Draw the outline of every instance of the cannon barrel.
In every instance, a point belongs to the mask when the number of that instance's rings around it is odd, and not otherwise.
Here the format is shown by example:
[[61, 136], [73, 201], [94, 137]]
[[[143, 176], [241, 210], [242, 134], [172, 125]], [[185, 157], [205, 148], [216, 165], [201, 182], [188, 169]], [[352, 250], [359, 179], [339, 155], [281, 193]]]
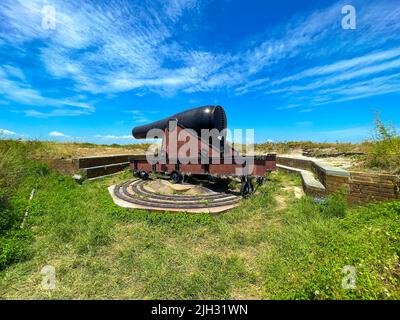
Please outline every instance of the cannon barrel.
[[178, 124], [179, 125], [185, 128], [195, 130], [200, 136], [201, 132], [201, 129], [216, 129], [221, 131], [227, 128], [227, 118], [223, 107], [219, 106], [203, 106], [178, 113], [158, 121], [145, 125], [134, 127], [132, 130], [133, 137], [137, 139], [145, 139], [148, 132], [152, 129], [159, 129], [163, 130], [167, 128], [170, 120], [177, 120]]

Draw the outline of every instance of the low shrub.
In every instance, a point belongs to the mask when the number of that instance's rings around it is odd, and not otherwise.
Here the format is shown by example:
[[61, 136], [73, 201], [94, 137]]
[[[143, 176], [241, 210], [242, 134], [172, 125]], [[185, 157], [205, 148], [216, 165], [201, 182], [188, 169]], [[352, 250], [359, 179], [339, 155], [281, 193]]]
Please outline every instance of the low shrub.
[[327, 198], [325, 203], [321, 206], [321, 211], [325, 216], [330, 217], [344, 217], [346, 213], [348, 207], [347, 200], [347, 191], [344, 189], [340, 189], [334, 193], [330, 194]]
[[400, 174], [400, 137], [397, 133], [394, 125], [390, 123], [386, 124], [378, 117], [375, 120], [375, 127], [373, 139], [369, 145], [368, 154], [366, 158], [365, 165], [370, 168], [381, 169], [396, 174]]
[[29, 231], [23, 230], [11, 230], [13, 231], [8, 231], [5, 235], [0, 237], [0, 270], [3, 269], [12, 263], [19, 261], [27, 256], [27, 249], [28, 245], [31, 240], [31, 235]]

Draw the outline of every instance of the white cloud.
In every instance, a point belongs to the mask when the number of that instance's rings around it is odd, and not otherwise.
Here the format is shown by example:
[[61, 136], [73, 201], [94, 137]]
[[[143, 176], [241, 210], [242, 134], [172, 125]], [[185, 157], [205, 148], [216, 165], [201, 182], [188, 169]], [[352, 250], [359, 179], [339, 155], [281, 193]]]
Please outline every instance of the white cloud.
[[303, 71], [295, 75], [290, 76], [285, 78], [274, 81], [272, 85], [280, 84], [285, 82], [298, 80], [306, 78], [313, 77], [335, 73], [343, 71], [347, 71], [351, 70], [355, 67], [370, 65], [374, 63], [391, 59], [400, 56], [400, 48], [395, 48], [395, 49], [383, 51], [375, 53], [340, 61], [335, 63], [322, 66], [314, 67]]
[[303, 109], [298, 111], [298, 113], [308, 113], [313, 111], [313, 109], [309, 108], [307, 109]]
[[273, 90], [269, 91], [269, 93], [284, 93], [282, 92], [290, 93], [309, 90], [314, 90], [324, 86], [333, 85], [342, 82], [373, 75], [373, 74], [387, 71], [391, 71], [393, 69], [400, 69], [400, 59], [399, 59], [363, 68], [353, 71], [348, 72], [344, 72], [338, 75], [325, 78], [321, 80], [317, 80], [313, 78], [312, 82], [305, 85], [296, 85]]
[[23, 112], [27, 117], [42, 118], [44, 119], [54, 117], [71, 117], [85, 115], [89, 115], [91, 112], [84, 110], [79, 109], [77, 110], [58, 108], [59, 109], [55, 109], [48, 112], [44, 112], [33, 109], [28, 109], [23, 111]]
[[[70, 113], [87, 114], [94, 112], [95, 108], [87, 103], [77, 100], [73, 97], [64, 99], [48, 97], [44, 95], [39, 91], [32, 88], [30, 84], [26, 82], [24, 72], [20, 69], [9, 66], [0, 66], [0, 95], [12, 101], [26, 105], [31, 105], [37, 107], [51, 107], [52, 111], [47, 113], [50, 115], [58, 115]], [[46, 112], [45, 112], [34, 111], [38, 114], [46, 115]], [[35, 114], [29, 110], [25, 112], [28, 115]]]
[[[400, 8], [393, 2], [364, 3], [357, 12], [358, 22], [357, 30], [351, 34], [340, 29], [341, 3], [336, 3], [329, 7], [306, 14], [302, 13], [239, 45], [237, 50], [213, 52], [197, 45], [178, 41], [181, 30], [179, 23], [187, 15], [200, 15], [200, 3], [194, 0], [148, 1], [117, 2], [112, 0], [94, 5], [89, 2], [80, 3], [54, 0], [52, 4], [57, 10], [56, 30], [45, 30], [41, 28], [41, 9], [44, 2], [39, 0], [21, 1], [3, 0], [0, 14], [4, 27], [0, 34], [0, 40], [21, 50], [22, 45], [37, 40], [43, 41], [44, 45], [39, 50], [39, 57], [50, 75], [57, 79], [66, 79], [73, 83], [73, 90], [95, 94], [114, 93], [135, 90], [139, 96], [151, 91], [164, 95], [172, 95], [178, 90], [189, 93], [216, 90], [229, 90], [238, 95], [254, 91], [273, 95], [296, 94], [300, 91], [313, 90], [322, 87], [333, 87], [344, 81], [375, 75], [381, 72], [396, 72], [400, 48], [387, 49], [389, 41], [399, 39], [400, 19]], [[11, 100], [32, 105], [55, 105], [62, 110], [47, 112], [35, 110], [26, 113], [35, 116], [77, 115], [85, 113], [74, 109], [85, 109], [88, 115], [95, 109], [89, 104], [71, 99], [51, 99], [31, 86], [12, 65], [2, 71], [7, 77], [0, 77], [0, 85], [7, 89], [1, 93]], [[330, 61], [324, 65], [315, 66], [315, 61]], [[302, 93], [307, 100], [314, 96], [309, 93]], [[347, 57], [335, 63], [336, 56]], [[294, 69], [291, 63], [297, 61]], [[311, 81], [318, 76], [318, 82]]]
[[317, 105], [330, 103], [335, 102], [341, 102], [364, 98], [373, 96], [392, 93], [396, 93], [400, 92], [400, 74], [395, 74], [391, 75], [378, 77], [374, 79], [361, 81], [348, 84], [345, 84], [340, 86], [319, 91], [318, 94], [324, 98], [315, 99], [315, 104]]
[[289, 105], [277, 108], [277, 110], [284, 110], [297, 108], [301, 107], [301, 104], [289, 104]]
[[[351, 80], [355, 82], [367, 77], [372, 79], [382, 73], [391, 73], [398, 72], [400, 51], [400, 47], [385, 49], [389, 39], [400, 40], [400, 34], [392, 29], [400, 30], [400, 9], [392, 3], [386, 2], [382, 2], [375, 4], [363, 4], [358, 16], [359, 20], [357, 33], [350, 34], [343, 31], [337, 24], [341, 4], [335, 4], [327, 9], [319, 11], [298, 20], [294, 19], [288, 25], [282, 36], [278, 37], [272, 33], [271, 39], [263, 43], [257, 48], [249, 52], [248, 57], [251, 74], [263, 70], [271, 76], [266, 78], [257, 78], [236, 89], [236, 94], [241, 95], [250, 92], [263, 92], [268, 95], [279, 96], [289, 96], [304, 100], [314, 100], [319, 92], [315, 90], [324, 87], [334, 88], [342, 82]], [[349, 58], [336, 62], [301, 70], [303, 64], [315, 65], [315, 61], [321, 61], [331, 58], [327, 61], [336, 60], [336, 56]], [[386, 90], [373, 90], [369, 95], [386, 94]], [[287, 66], [288, 61], [296, 57], [297, 62], [294, 66]], [[291, 74], [286, 72], [293, 69], [297, 71]], [[361, 96], [354, 95], [352, 99], [357, 99]], [[275, 66], [279, 61], [279, 69]], [[271, 71], [265, 70], [267, 66]], [[388, 32], [390, 30], [396, 33]], [[296, 70], [300, 67], [300, 71]]]
[[3, 135], [15, 135], [16, 133], [12, 131], [5, 129], [0, 129], [0, 136]]
[[49, 136], [54, 137], [67, 137], [66, 135], [60, 132], [54, 131], [52, 132], [51, 133], [50, 131]]
[[165, 14], [173, 21], [177, 21], [180, 16], [182, 15], [185, 10], [191, 10], [195, 9], [197, 4], [197, 0], [169, 0], [164, 3], [165, 9]]
[[21, 69], [8, 65], [3, 65], [2, 68], [6, 73], [7, 74], [11, 77], [15, 79], [22, 80], [22, 81], [26, 80], [25, 76]]
[[96, 135], [93, 137], [97, 138], [109, 140], [120, 140], [133, 139], [133, 136], [129, 135], [123, 135], [119, 136], [115, 135]]
[[132, 114], [133, 122], [136, 123], [143, 123], [150, 122], [152, 121], [148, 119], [145, 112], [144, 112], [140, 110], [131, 110], [127, 112], [131, 114]]

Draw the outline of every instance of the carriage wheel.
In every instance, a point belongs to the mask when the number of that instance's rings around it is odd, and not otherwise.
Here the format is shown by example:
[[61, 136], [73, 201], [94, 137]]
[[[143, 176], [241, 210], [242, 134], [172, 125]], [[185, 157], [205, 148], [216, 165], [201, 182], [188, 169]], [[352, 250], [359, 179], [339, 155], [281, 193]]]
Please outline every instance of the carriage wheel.
[[140, 174], [139, 175], [142, 180], [147, 180], [149, 178], [149, 174], [145, 171], [140, 171]]
[[170, 176], [171, 181], [174, 183], [179, 183], [181, 182], [183, 177], [182, 178], [182, 174], [177, 171], [173, 171]]
[[243, 198], [247, 198], [253, 193], [254, 189], [253, 185], [252, 185], [251, 181], [246, 181], [242, 183], [240, 192]]
[[265, 177], [257, 177], [257, 184], [260, 186], [264, 184], [265, 182]]

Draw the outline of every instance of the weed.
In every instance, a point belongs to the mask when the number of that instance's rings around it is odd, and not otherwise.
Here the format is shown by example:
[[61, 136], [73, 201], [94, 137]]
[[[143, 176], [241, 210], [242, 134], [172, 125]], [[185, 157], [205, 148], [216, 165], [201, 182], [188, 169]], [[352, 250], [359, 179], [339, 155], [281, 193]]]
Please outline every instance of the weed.
[[330, 194], [327, 198], [325, 203], [321, 205], [322, 207], [322, 212], [325, 216], [330, 217], [343, 217], [345, 216], [348, 205], [347, 204], [347, 191], [344, 189], [340, 189], [334, 193]]
[[382, 169], [390, 172], [394, 174], [400, 174], [400, 136], [398, 136], [394, 125], [390, 123], [386, 124], [377, 116], [375, 120], [375, 127], [373, 141], [369, 144], [368, 153], [365, 162], [366, 167]]

